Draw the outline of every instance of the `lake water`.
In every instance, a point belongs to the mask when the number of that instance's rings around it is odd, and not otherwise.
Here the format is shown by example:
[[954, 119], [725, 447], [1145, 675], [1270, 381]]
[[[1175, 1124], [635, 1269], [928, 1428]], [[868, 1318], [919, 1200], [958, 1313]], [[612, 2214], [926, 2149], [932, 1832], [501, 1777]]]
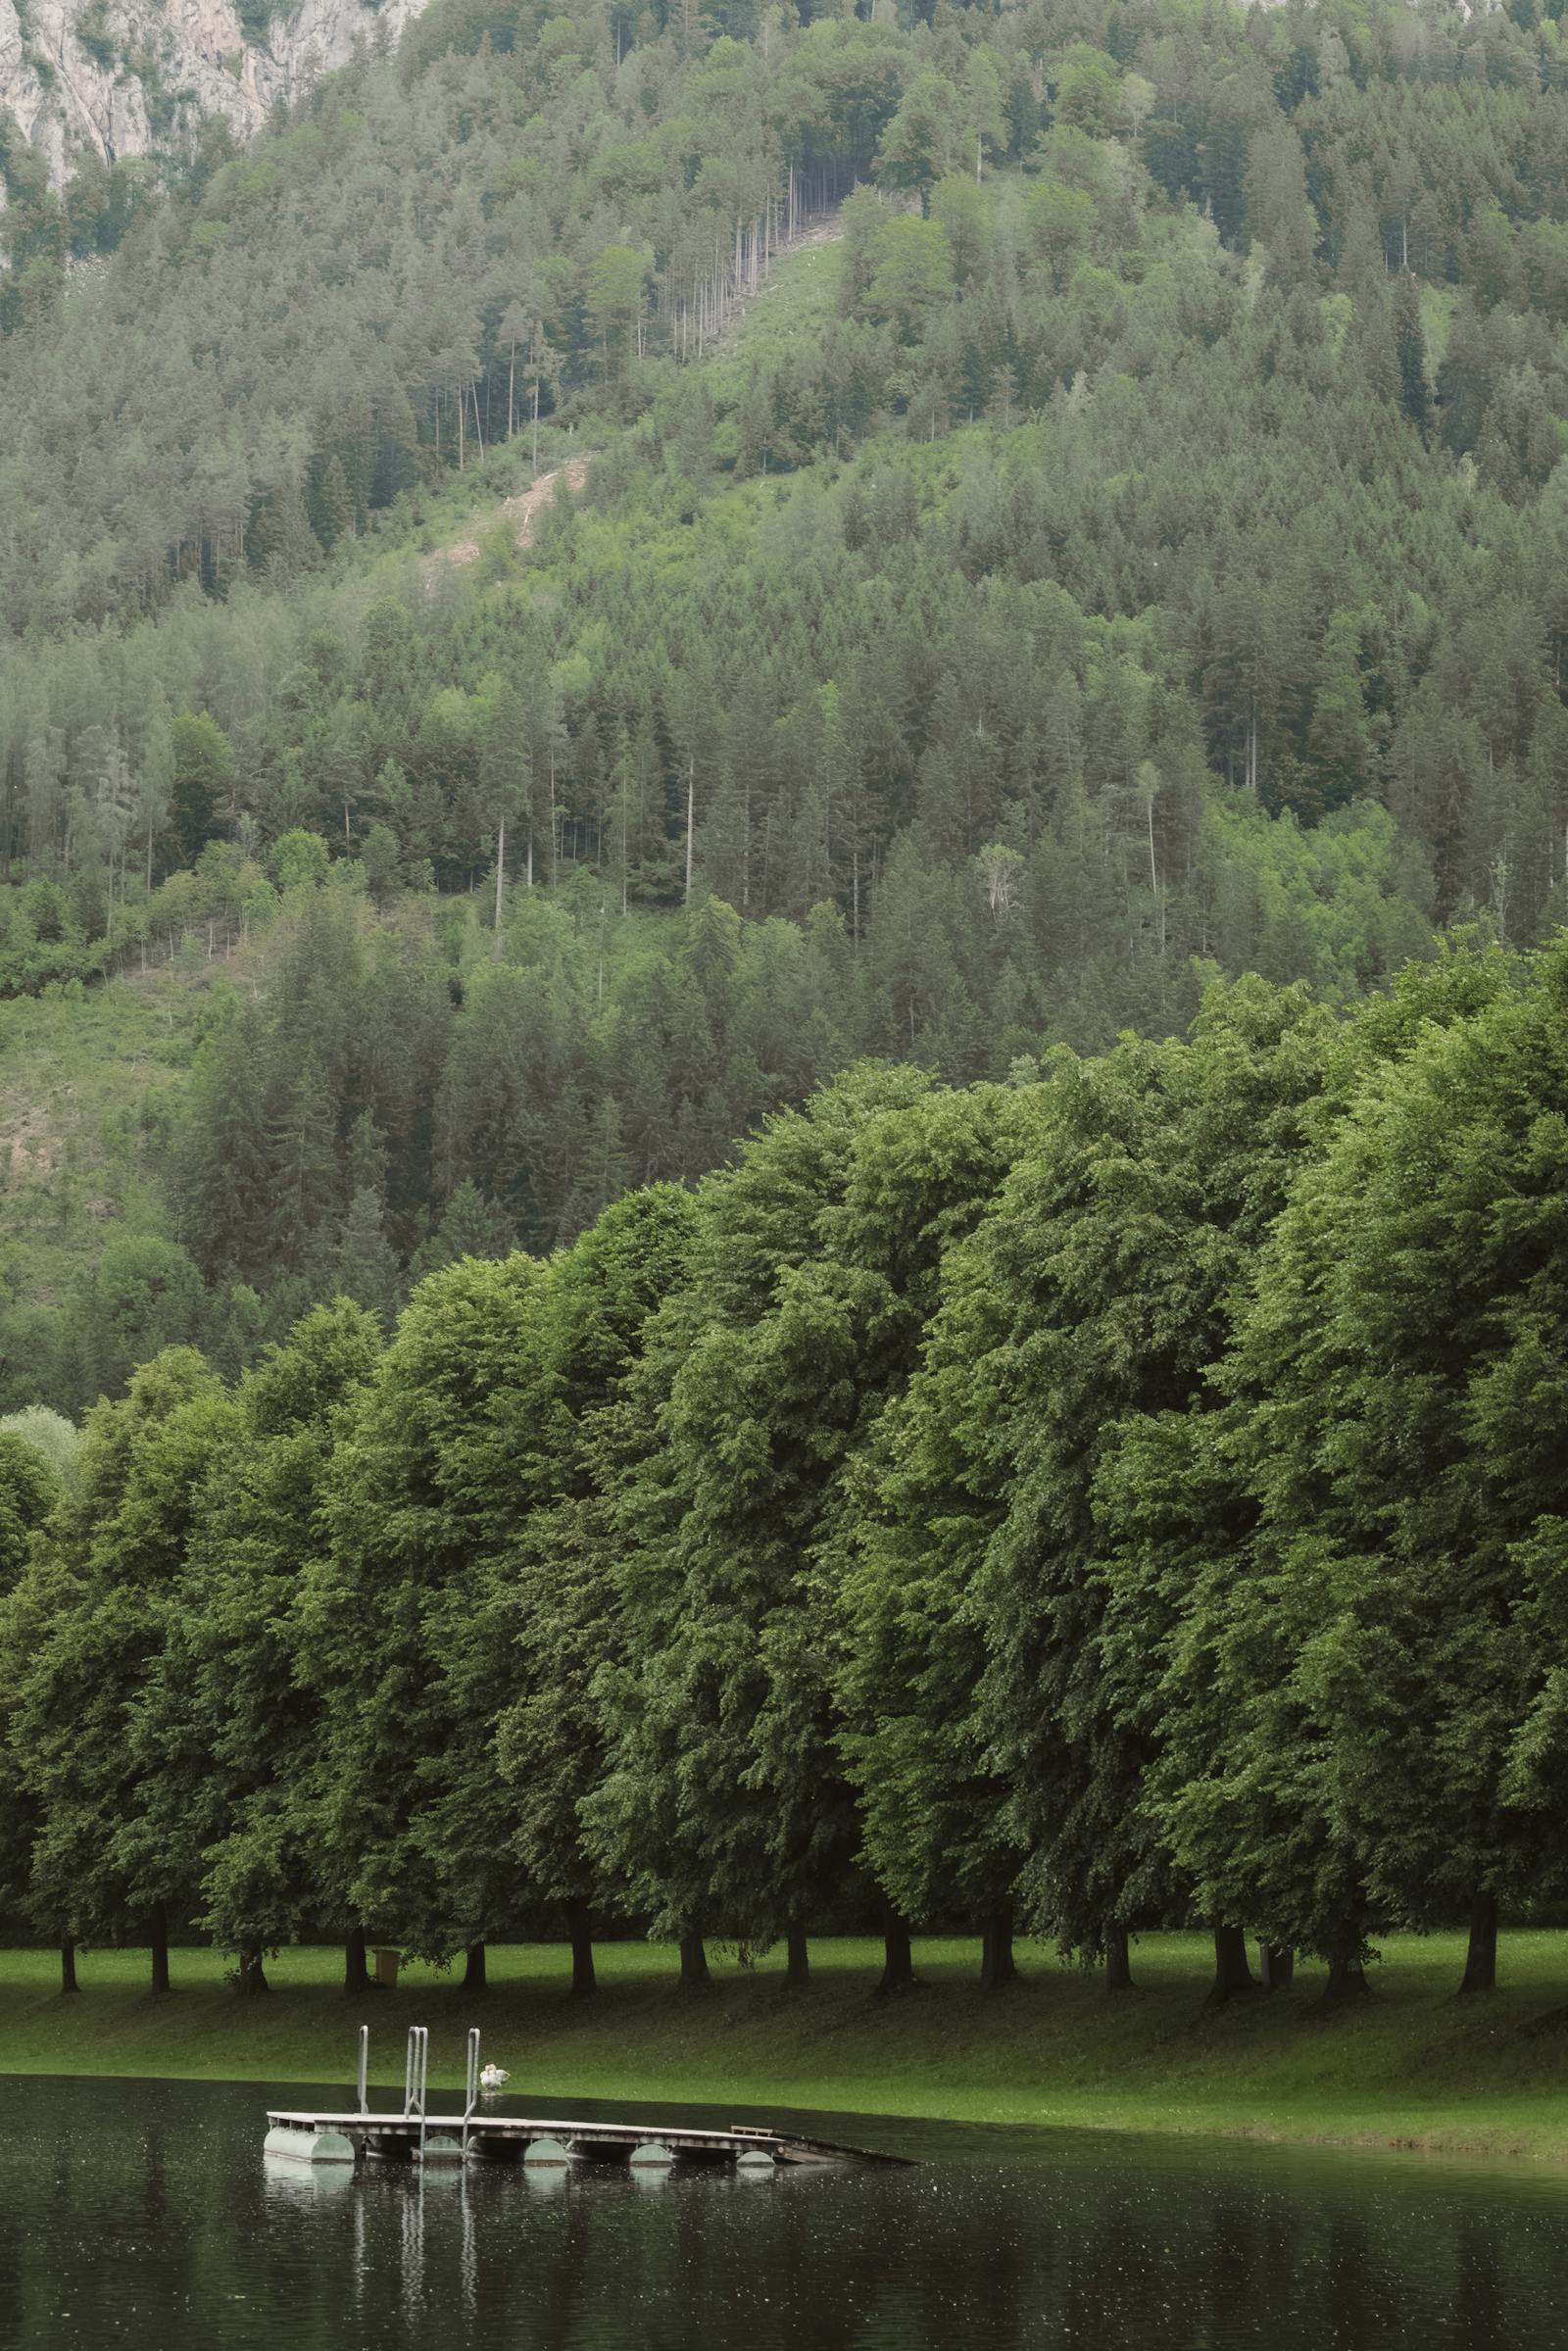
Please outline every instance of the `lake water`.
[[[770, 2175], [474, 2172], [344, 2171], [263, 2162], [264, 2108], [316, 2095], [294, 2087], [95, 2082], [0, 2080], [0, 2343], [5, 2350], [402, 2351], [444, 2344], [542, 2351], [1006, 2351], [1019, 2347], [1189, 2351], [1269, 2345], [1269, 2351], [1542, 2351], [1568, 2342], [1568, 2179], [1547, 2169], [1080, 2134], [954, 2129], [818, 2116], [800, 2120], [825, 2135], [919, 2156], [918, 2168]], [[608, 2110], [551, 2100], [551, 2111], [586, 2116]]]

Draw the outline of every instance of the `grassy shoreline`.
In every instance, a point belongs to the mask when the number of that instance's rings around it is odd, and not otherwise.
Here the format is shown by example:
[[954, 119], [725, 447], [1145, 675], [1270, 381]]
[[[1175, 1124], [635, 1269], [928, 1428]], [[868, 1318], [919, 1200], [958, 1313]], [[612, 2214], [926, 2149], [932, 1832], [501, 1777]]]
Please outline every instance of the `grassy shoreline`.
[[352, 2000], [341, 1989], [341, 1953], [325, 1947], [288, 1950], [270, 1965], [271, 1991], [252, 2003], [236, 1999], [215, 1953], [175, 1951], [172, 1994], [157, 2000], [147, 1991], [145, 1952], [84, 1952], [78, 1997], [62, 1998], [52, 1951], [0, 1951], [0, 2072], [332, 2083], [351, 2081], [358, 2024], [371, 2024], [374, 2079], [401, 2079], [403, 2033], [413, 2021], [430, 2026], [432, 2084], [460, 2083], [466, 2027], [480, 2023], [487, 2050], [530, 2095], [806, 2108], [965, 2122], [1242, 2135], [1271, 2140], [1568, 2159], [1568, 1935], [1553, 1931], [1504, 1936], [1496, 1994], [1461, 2002], [1453, 1996], [1463, 1961], [1460, 1937], [1392, 1938], [1365, 2002], [1326, 2010], [1320, 1971], [1305, 1967], [1291, 1989], [1213, 2011], [1204, 2005], [1207, 1949], [1200, 1935], [1150, 1936], [1135, 1951], [1136, 1991], [1111, 1998], [1100, 1978], [1066, 1968], [1041, 1946], [1020, 1945], [1024, 1982], [998, 1993], [979, 1990], [972, 1942], [917, 1942], [920, 1990], [890, 2002], [872, 1997], [879, 1953], [870, 1941], [817, 1942], [810, 1987], [788, 1991], [777, 1953], [745, 1970], [715, 1952], [713, 1990], [692, 1998], [675, 1990], [673, 1951], [635, 1943], [601, 1946], [599, 1997], [572, 2002], [566, 1952], [549, 1945], [492, 1947], [488, 1993], [471, 1997], [454, 1976], [408, 1968], [398, 1988]]

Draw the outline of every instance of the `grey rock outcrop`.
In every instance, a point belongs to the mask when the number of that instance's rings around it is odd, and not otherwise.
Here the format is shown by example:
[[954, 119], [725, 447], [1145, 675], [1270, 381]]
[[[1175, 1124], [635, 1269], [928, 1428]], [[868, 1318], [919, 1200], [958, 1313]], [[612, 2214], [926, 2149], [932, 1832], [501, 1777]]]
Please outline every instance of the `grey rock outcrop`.
[[204, 115], [220, 115], [242, 138], [260, 126], [275, 102], [297, 99], [324, 73], [397, 36], [420, 4], [412, 0], [288, 0], [264, 24], [253, 22], [251, 38], [232, 0], [0, 0], [0, 103], [45, 159], [56, 181], [68, 175], [76, 157], [90, 149], [106, 162], [173, 148]]

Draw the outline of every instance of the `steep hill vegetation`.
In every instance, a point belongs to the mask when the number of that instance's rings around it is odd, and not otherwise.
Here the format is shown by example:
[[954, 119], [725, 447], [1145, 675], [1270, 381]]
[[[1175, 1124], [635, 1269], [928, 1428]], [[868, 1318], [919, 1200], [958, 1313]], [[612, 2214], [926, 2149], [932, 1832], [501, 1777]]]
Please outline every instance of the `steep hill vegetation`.
[[[1565, 68], [1554, 19], [1386, 8], [1253, 15], [1114, 0], [881, 23], [524, 14], [446, 0], [389, 60], [341, 73], [242, 155], [212, 130], [164, 193], [55, 197], [5, 148], [0, 578], [0, 986], [16, 995], [240, 959], [190, 1026], [191, 1103], [148, 1130], [126, 1223], [162, 1251], [146, 1335], [199, 1337], [235, 1369], [324, 1287], [391, 1312], [454, 1213], [466, 1247], [566, 1242], [627, 1184], [710, 1168], [759, 1117], [858, 1056], [903, 1056], [958, 1081], [1004, 1077], [1051, 1047], [1181, 1032], [1212, 973], [1255, 969], [1347, 1006], [1467, 920], [1528, 946], [1568, 906], [1564, 636]], [[6, 1398], [82, 1404], [131, 1358], [83, 1335], [40, 1346], [37, 1309], [96, 1290], [90, 1228], [78, 1218], [72, 1264], [14, 1242]], [[501, 502], [592, 450], [518, 548]], [[842, 234], [777, 265], [774, 254], [825, 219]]]

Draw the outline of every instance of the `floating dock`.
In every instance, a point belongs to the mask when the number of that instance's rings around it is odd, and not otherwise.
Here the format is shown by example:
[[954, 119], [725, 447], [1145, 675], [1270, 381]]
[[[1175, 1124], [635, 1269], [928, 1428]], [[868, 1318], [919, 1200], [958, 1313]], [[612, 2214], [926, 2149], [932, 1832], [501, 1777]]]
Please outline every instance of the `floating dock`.
[[562, 2165], [625, 2163], [638, 2167], [739, 2165], [749, 2170], [834, 2164], [902, 2164], [907, 2159], [852, 2148], [792, 2132], [760, 2128], [666, 2126], [647, 2121], [539, 2119], [483, 2111], [480, 2100], [477, 2031], [468, 2034], [467, 2085], [462, 2112], [430, 2113], [425, 2103], [428, 2031], [416, 2027], [410, 2032], [403, 2111], [371, 2111], [367, 2094], [368, 2029], [361, 2031], [359, 2107], [346, 2111], [318, 2107], [268, 2110], [267, 2156], [308, 2163], [353, 2164], [371, 2158], [401, 2162], [477, 2162]]
[[506, 2116], [341, 2112], [307, 2110], [269, 2110], [266, 2153], [308, 2161], [357, 2161], [369, 2156], [401, 2160], [461, 2158], [527, 2162], [736, 2163], [779, 2165], [899, 2162], [904, 2161], [767, 2129], [668, 2127], [647, 2122], [543, 2120]]

